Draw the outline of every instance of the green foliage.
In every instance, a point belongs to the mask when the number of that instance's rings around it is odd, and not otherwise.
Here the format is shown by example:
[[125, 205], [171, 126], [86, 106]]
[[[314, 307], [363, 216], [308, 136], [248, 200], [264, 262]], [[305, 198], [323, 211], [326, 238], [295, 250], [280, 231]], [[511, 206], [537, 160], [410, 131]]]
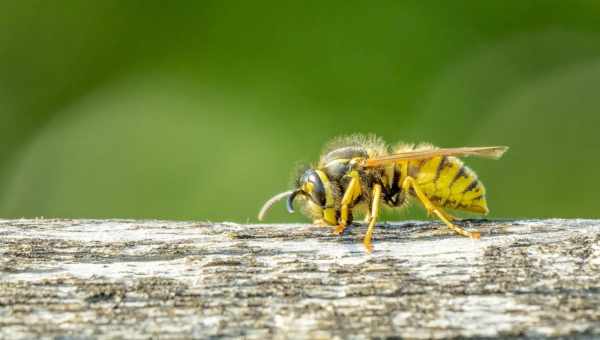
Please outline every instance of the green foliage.
[[[379, 134], [388, 141], [426, 141], [443, 146], [508, 144], [512, 148], [501, 161], [467, 160], [488, 187], [490, 208], [494, 217], [600, 217], [594, 195], [600, 190], [597, 128], [600, 124], [598, 86], [600, 79], [600, 5], [586, 1], [421, 2], [409, 1], [299, 3], [119, 1], [47, 1], [3, 2], [0, 12], [0, 217], [119, 217], [253, 221], [262, 202], [273, 194], [287, 189], [297, 163], [316, 161], [323, 143], [336, 135], [360, 132]], [[297, 216], [287, 216], [282, 207], [274, 209], [271, 220], [303, 220]], [[421, 209], [388, 218], [423, 217]]]

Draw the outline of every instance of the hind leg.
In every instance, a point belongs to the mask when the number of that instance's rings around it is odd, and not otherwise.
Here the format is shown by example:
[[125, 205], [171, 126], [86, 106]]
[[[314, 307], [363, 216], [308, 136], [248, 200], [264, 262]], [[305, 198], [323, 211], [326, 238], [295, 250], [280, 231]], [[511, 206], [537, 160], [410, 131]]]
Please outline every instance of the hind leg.
[[459, 220], [461, 219], [457, 217], [450, 214], [444, 210], [438, 207], [439, 210], [444, 216], [448, 221], [454, 221]]
[[371, 215], [369, 210], [367, 210], [367, 212], [365, 214], [364, 221], [363, 219], [364, 223], [369, 223], [371, 219]]
[[411, 187], [413, 189], [417, 197], [422, 203], [429, 214], [434, 214], [447, 225], [447, 227], [455, 232], [460, 235], [474, 239], [480, 239], [480, 234], [478, 231], [470, 232], [463, 229], [452, 223], [451, 221], [455, 220], [456, 218], [449, 214], [445, 212], [442, 208], [435, 206], [423, 192], [419, 186], [416, 182], [414, 178], [407, 176], [402, 185], [403, 190], [407, 192]]

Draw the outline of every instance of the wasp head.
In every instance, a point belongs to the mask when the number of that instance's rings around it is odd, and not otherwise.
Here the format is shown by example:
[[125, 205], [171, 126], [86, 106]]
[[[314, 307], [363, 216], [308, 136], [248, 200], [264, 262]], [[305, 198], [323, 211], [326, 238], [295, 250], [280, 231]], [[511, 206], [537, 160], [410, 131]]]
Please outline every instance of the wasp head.
[[321, 219], [325, 222], [332, 225], [337, 224], [337, 213], [334, 204], [334, 195], [332, 187], [328, 177], [323, 171], [310, 168], [305, 171], [298, 179], [296, 185], [296, 189], [292, 191], [287, 200], [287, 208], [290, 213], [294, 212], [293, 202], [299, 194], [307, 200], [308, 209], [314, 217]]
[[315, 221], [322, 221], [327, 224], [336, 225], [339, 214], [335, 207], [335, 197], [339, 197], [339, 193], [335, 191], [336, 186], [332, 185], [326, 173], [320, 170], [309, 168], [300, 174], [296, 181], [295, 189], [278, 194], [274, 196], [265, 203], [259, 213], [258, 219], [262, 220], [269, 209], [277, 202], [283, 199], [287, 198], [287, 210], [291, 213], [295, 212], [294, 205], [295, 200], [300, 199], [304, 205], [304, 211]]

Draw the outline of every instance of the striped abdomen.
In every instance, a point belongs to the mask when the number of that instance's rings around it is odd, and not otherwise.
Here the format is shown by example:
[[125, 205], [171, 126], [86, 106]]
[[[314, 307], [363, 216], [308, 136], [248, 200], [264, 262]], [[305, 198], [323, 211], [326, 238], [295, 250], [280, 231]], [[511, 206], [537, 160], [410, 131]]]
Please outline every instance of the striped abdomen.
[[[415, 179], [417, 183], [426, 195], [433, 203], [442, 207], [479, 213], [486, 214], [488, 213], [487, 203], [485, 197], [485, 189], [483, 185], [477, 178], [476, 174], [462, 163], [458, 158], [446, 156], [441, 156], [425, 160], [408, 162], [408, 174]], [[401, 167], [404, 165], [400, 164], [397, 166]]]

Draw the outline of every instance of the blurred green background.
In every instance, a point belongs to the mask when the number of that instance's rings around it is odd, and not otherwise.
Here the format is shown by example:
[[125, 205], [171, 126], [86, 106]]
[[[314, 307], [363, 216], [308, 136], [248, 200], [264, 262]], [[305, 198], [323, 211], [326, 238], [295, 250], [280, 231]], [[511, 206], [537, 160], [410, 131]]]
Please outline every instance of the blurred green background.
[[[600, 105], [600, 1], [422, 1], [330, 2], [136, 1], [25, 1], [3, 1], [0, 6], [0, 217], [113, 217], [253, 221], [262, 202], [273, 194], [288, 189], [297, 163], [316, 161], [323, 144], [337, 134], [376, 133], [391, 143], [427, 141], [442, 146], [510, 145], [511, 149], [501, 161], [466, 159], [487, 186], [492, 217], [600, 217], [597, 198], [598, 189]], [[278, 205], [268, 221], [302, 221], [301, 215], [290, 216]], [[395, 219], [425, 217], [421, 209], [412, 208], [409, 212], [387, 217]]]

